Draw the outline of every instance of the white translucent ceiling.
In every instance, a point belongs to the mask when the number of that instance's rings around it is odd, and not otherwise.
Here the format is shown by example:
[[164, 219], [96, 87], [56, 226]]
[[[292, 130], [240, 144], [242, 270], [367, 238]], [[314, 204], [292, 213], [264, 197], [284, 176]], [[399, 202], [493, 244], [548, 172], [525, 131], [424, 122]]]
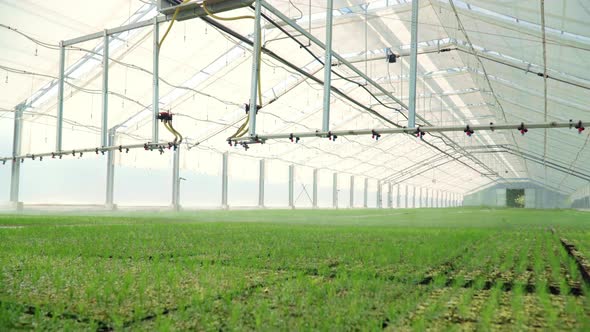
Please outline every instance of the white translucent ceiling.
[[[220, 165], [204, 162], [225, 151], [247, 158], [264, 158], [388, 181], [465, 193], [493, 182], [525, 177], [560, 192], [571, 193], [584, 183], [563, 171], [569, 169], [590, 175], [590, 154], [584, 149], [590, 129], [582, 135], [566, 130], [533, 130], [524, 137], [516, 132], [479, 132], [470, 138], [462, 133], [449, 133], [444, 137], [425, 136], [429, 144], [407, 135], [384, 136], [377, 142], [368, 137], [340, 137], [335, 143], [326, 139], [306, 139], [295, 145], [287, 140], [273, 141], [245, 150], [228, 146], [226, 140], [241, 125], [250, 92], [251, 48], [198, 19], [176, 22], [160, 53], [160, 107], [176, 114], [174, 123], [192, 149], [182, 154], [182, 168], [215, 173]], [[543, 122], [545, 118], [544, 80], [538, 74], [544, 70], [540, 1], [432, 0], [420, 2], [417, 108], [421, 123], [453, 125], [496, 123]], [[2, 76], [0, 100], [1, 116], [10, 116], [14, 106], [26, 100], [32, 103], [26, 112], [23, 139], [23, 153], [51, 152], [55, 144], [56, 94], [50, 83], [58, 73], [58, 42], [157, 14], [149, 0], [75, 2], [65, 1], [0, 1], [0, 72]], [[335, 1], [334, 49], [407, 105], [411, 11], [412, 1], [399, 0], [361, 1]], [[547, 114], [548, 121], [590, 119], [590, 67], [584, 63], [590, 51], [589, 5], [582, 1], [546, 2]], [[111, 41], [111, 61], [109, 79], [109, 127], [117, 127], [117, 144], [147, 142], [151, 136], [152, 70], [152, 28], [144, 28]], [[259, 112], [257, 129], [261, 133], [284, 133], [315, 130], [321, 127], [323, 87], [265, 54], [262, 65], [263, 108]], [[67, 50], [66, 67], [72, 69], [66, 83], [65, 103], [64, 150], [98, 146], [101, 111], [101, 40], [76, 45], [95, 54], [78, 49]], [[333, 85], [358, 103], [332, 94], [331, 129], [358, 129], [393, 126], [357, 105], [372, 109], [391, 121], [406, 126], [405, 117], [392, 108], [401, 107], [372, 86], [364, 86], [378, 98], [379, 102], [362, 88], [364, 80], [340, 64], [334, 70], [346, 79], [333, 75]], [[299, 45], [265, 20], [263, 36], [265, 47], [306, 72], [323, 80], [323, 66]], [[271, 4], [289, 16], [321, 40], [325, 37], [325, 1], [271, 0]], [[168, 159], [137, 150], [132, 158], [120, 158], [120, 163], [143, 167], [167, 167]], [[220, 23], [247, 37], [254, 27], [249, 19]], [[394, 64], [385, 63], [385, 47], [402, 56]], [[309, 41], [283, 23], [284, 28], [306, 46]], [[250, 8], [219, 14], [225, 16], [252, 14]], [[307, 48], [322, 60], [325, 52], [313, 44]], [[13, 28], [43, 44], [39, 44], [7, 28]], [[540, 161], [544, 158], [559, 167], [547, 167]], [[162, 140], [171, 139], [161, 126]]]

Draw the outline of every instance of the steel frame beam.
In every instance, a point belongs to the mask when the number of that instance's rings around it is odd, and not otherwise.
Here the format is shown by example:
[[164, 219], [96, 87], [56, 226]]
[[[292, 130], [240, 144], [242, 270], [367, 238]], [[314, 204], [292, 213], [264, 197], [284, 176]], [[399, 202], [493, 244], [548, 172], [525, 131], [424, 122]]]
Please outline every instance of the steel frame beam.
[[405, 203], [404, 208], [409, 208], [409, 196], [408, 198], [409, 194], [409, 188], [407, 184], [405, 186]]
[[354, 189], [355, 191], [354, 184], [354, 175], [351, 175], [350, 178], [349, 198], [349, 208], [354, 208]]
[[333, 21], [333, 0], [327, 0], [326, 21], [326, 45], [325, 50], [324, 73], [323, 110], [322, 125], [322, 129], [325, 133], [330, 130], [330, 125], [331, 85], [332, 63], [332, 43]]
[[289, 201], [289, 208], [293, 209], [295, 208], [294, 199], [294, 183], [295, 171], [295, 167], [293, 164], [289, 165], [289, 170], [288, 187], [289, 193], [288, 197]]
[[417, 54], [418, 32], [418, 22], [419, 4], [419, 0], [413, 0], [412, 3], [411, 30], [411, 44], [410, 67], [410, 75], [409, 98], [409, 104], [408, 127], [413, 128], [415, 127], [416, 109], [416, 84], [417, 62]]
[[261, 40], [262, 36], [261, 29], [261, 5], [260, 1], [256, 1], [255, 6], [255, 13], [253, 38], [252, 59], [251, 84], [250, 98], [249, 125], [249, 135], [252, 137], [256, 136], [256, 119], [258, 108], [258, 100], [257, 96], [259, 80], [260, 66], [261, 48], [262, 44]]
[[56, 123], [56, 146], [55, 150], [59, 152], [62, 150], [62, 144], [63, 122], [64, 100], [64, 93], [65, 71], [65, 48], [64, 43], [65, 42], [61, 41], [59, 47], [60, 51], [59, 60], [58, 85], [58, 97]]
[[[106, 197], [105, 204], [106, 208], [112, 210], [116, 209], [114, 202], [114, 187], [115, 165], [115, 160], [114, 156], [115, 150], [109, 150], [107, 153], [107, 174], [106, 193]], [[108, 132], [108, 146], [114, 146], [116, 143], [116, 130], [111, 128]]]
[[158, 122], [159, 110], [159, 54], [160, 50], [159, 43], [159, 24], [156, 16], [153, 20], [153, 65], [152, 80], [153, 78], [152, 87], [153, 91], [152, 92], [153, 99], [152, 100], [152, 142], [156, 144], [159, 140], [159, 126]]
[[433, 208], [437, 208], [437, 204], [436, 200], [437, 190], [433, 189], [432, 188], [431, 197], [431, 207]]
[[221, 202], [221, 206], [224, 210], [229, 208], [228, 201], [228, 179], [229, 181], [228, 174], [228, 173], [229, 152], [224, 152], [222, 155], [222, 185]]
[[[285, 22], [311, 41], [325, 50], [326, 50], [326, 46], [318, 39], [312, 35], [303, 28], [269, 4], [264, 0], [259, 0], [262, 2], [262, 6]], [[369, 84], [375, 87], [384, 94], [399, 104], [403, 108], [408, 109], [408, 106], [401, 101], [380, 85], [369, 77], [338, 54], [334, 52], [333, 56], [339, 61], [365, 80]], [[473, 159], [477, 163], [486, 169], [486, 165], [467, 152], [463, 150], [466, 155]], [[442, 135], [447, 139], [456, 147], [461, 150], [463, 148], [444, 134]], [[431, 125], [428, 121], [420, 116], [416, 116], [427, 125]], [[253, 142], [258, 142], [258, 136], [253, 138]], [[323, 132], [323, 136], [329, 135], [329, 133]]]
[[[316, 83], [323, 84], [324, 82], [312, 75], [304, 71], [298, 67], [278, 56], [272, 52], [264, 48], [263, 47], [262, 51], [301, 74], [315, 81]], [[247, 44], [253, 45], [253, 42], [230, 29], [216, 22], [205, 17], [202, 17], [203, 20]], [[338, 89], [332, 87], [335, 93], [352, 102], [362, 108], [362, 105]], [[377, 84], [380, 91], [394, 100], [398, 100], [382, 87]], [[449, 140], [457, 149], [464, 151], [461, 146], [456, 143], [443, 133], [442, 136]], [[465, 151], [465, 153], [477, 163], [483, 167], [486, 168], [485, 164], [474, 158], [474, 156]], [[260, 142], [257, 135], [250, 143], [256, 143]], [[416, 116], [425, 123], [429, 125], [429, 122], [419, 116]], [[352, 68], [365, 78], [364, 74], [354, 67]], [[312, 40], [311, 36], [309, 40]], [[367, 80], [371, 80], [368, 77]]]
[[172, 202], [171, 206], [174, 211], [180, 211], [180, 156], [181, 146], [177, 146], [174, 151], [173, 154], [172, 178]]
[[363, 199], [363, 206], [364, 208], [368, 208], [368, 178], [365, 178], [364, 181]]
[[388, 182], [388, 198], [387, 207], [391, 209], [392, 207], [393, 209], [393, 184], [390, 182]]
[[[10, 201], [12, 206], [17, 210], [21, 210], [21, 204], [19, 200], [20, 180], [20, 173], [22, 160], [15, 158], [12, 160], [11, 174]], [[13, 145], [12, 151], [13, 157], [17, 157], [21, 153], [22, 125], [22, 121], [23, 113], [26, 107], [24, 104], [20, 104], [15, 108], [14, 117]]]
[[418, 202], [419, 202], [418, 206], [419, 208], [423, 208], [424, 206], [423, 193], [423, 189], [421, 186], [419, 189], [419, 197]]
[[[365, 74], [337, 53], [333, 51], [333, 56], [340, 62], [362, 78], [369, 84], [373, 86], [385, 95], [400, 105], [403, 109], [408, 109], [408, 106], [404, 104], [401, 100], [397, 98], [390, 92]], [[309, 39], [309, 40], [325, 50], [326, 50], [326, 46], [318, 39], [285, 15], [276, 9], [265, 0], [258, 0], [262, 2], [262, 6], [275, 15], [287, 24]], [[462, 149], [462, 147], [452, 140], [447, 135], [441, 135], [451, 142], [457, 149], [461, 150], [470, 158], [483, 167], [486, 168], [487, 166], [466, 151]], [[427, 125], [432, 125], [423, 116], [415, 116]], [[326, 136], [330, 134], [325, 132], [319, 133], [323, 136]], [[254, 142], [258, 142], [258, 136], [254, 141]]]
[[382, 183], [383, 182], [379, 181], [377, 183], [377, 208], [382, 208]]
[[318, 208], [318, 169], [314, 169], [313, 172], [313, 185], [312, 204], [312, 208]]
[[[264, 0], [260, 0], [263, 7], [300, 33], [301, 34], [315, 44], [325, 50], [327, 49], [327, 46], [314, 36], [288, 17]], [[397, 102], [403, 109], [408, 109], [408, 106], [406, 105], [400, 100], [391, 94], [391, 93], [349, 62], [343, 57], [337, 53], [332, 51], [332, 56], [355, 73], [367, 81], [367, 83], [373, 86], [390, 98]]]
[[436, 208], [440, 208], [441, 207], [440, 204], [440, 190], [436, 190], [435, 193], [436, 193], [435, 206]]
[[337, 209], [338, 207], [338, 175], [337, 173], [333, 173], [333, 180], [332, 193], [332, 197], [333, 205], [332, 203], [333, 208]]
[[102, 89], [101, 93], [102, 97], [102, 104], [101, 127], [101, 146], [108, 146], [108, 105], [108, 97], [109, 69], [109, 36], [105, 29], [103, 39], [102, 78]]
[[265, 206], [265, 176], [266, 170], [265, 163], [266, 165], [265, 159], [260, 159], [259, 164], [259, 174], [258, 195], [258, 207], [260, 208], [264, 208]]

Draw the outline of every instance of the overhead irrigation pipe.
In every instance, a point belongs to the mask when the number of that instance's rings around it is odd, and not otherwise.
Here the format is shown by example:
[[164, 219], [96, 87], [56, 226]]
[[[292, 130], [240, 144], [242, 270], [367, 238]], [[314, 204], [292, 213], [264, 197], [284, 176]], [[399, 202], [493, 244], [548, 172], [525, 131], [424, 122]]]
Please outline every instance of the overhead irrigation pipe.
[[117, 145], [104, 147], [86, 148], [69, 150], [65, 150], [54, 152], [39, 153], [39, 154], [33, 153], [22, 155], [16, 155], [12, 157], [6, 157], [0, 158], [0, 162], [5, 165], [7, 161], [18, 162], [24, 162], [25, 159], [30, 159], [34, 160], [38, 159], [42, 161], [44, 157], [50, 157], [53, 159], [57, 158], [62, 159], [63, 156], [83, 156], [84, 153], [104, 154], [105, 152], [119, 150], [119, 152], [128, 152], [132, 149], [138, 149], [142, 148], [147, 151], [152, 151], [157, 150], [161, 154], [167, 149], [177, 149], [179, 146], [173, 142], [165, 143], [150, 143], [125, 145]]
[[[332, 52], [333, 57], [337, 59], [341, 64], [346, 66], [369, 84], [373, 86], [386, 96], [388, 97], [400, 105], [404, 109], [409, 110], [409, 107], [382, 86], [353, 65], [336, 52]], [[326, 45], [291, 19], [275, 8], [265, 0], [260, 0], [263, 7], [287, 24], [296, 30], [302, 35], [308, 38], [312, 42], [326, 51], [327, 49]], [[472, 160], [484, 168], [488, 167], [455, 142], [453, 141], [443, 133], [442, 136], [450, 141], [455, 146], [459, 149], [462, 149], [465, 154], [471, 157]], [[389, 123], [397, 127], [401, 127], [398, 124], [385, 117], [371, 109], [363, 105], [358, 105], [362, 108], [374, 114]], [[427, 125], [431, 125], [431, 123], [418, 114], [414, 113], [415, 117]], [[337, 89], [332, 89], [337, 93], [339, 93]], [[324, 84], [325, 82], [320, 83]]]
[[[294, 139], [297, 141], [302, 138], [317, 137], [327, 137], [331, 140], [335, 140], [339, 136], [353, 136], [370, 135], [375, 139], [379, 139], [382, 134], [411, 134], [421, 138], [425, 133], [442, 132], [464, 132], [467, 136], [471, 136], [477, 131], [514, 130], [518, 130], [523, 136], [530, 129], [536, 129], [545, 128], [549, 129], [560, 128], [576, 128], [580, 134], [585, 129], [583, 124], [589, 122], [580, 121], [574, 122], [571, 120], [568, 122], [551, 122], [526, 124], [522, 123], [516, 124], [497, 124], [491, 123], [487, 125], [446, 126], [428, 126], [413, 128], [388, 128], [374, 129], [344, 130], [330, 131], [326, 132], [318, 130], [311, 132], [289, 133], [259, 135], [244, 143], [264, 143], [264, 141], [274, 139]], [[231, 139], [237, 142], [243, 140], [235, 139]]]
[[[266, 48], [262, 46], [261, 51], [271, 57], [285, 65], [298, 73], [323, 86], [324, 82], [322, 80], [313, 75], [313, 73], [309, 73]], [[353, 98], [348, 94], [333, 86], [330, 86], [331, 90], [338, 95], [381, 119], [382, 120], [396, 127], [401, 128], [401, 126], [393, 121]], [[248, 45], [253, 46], [254, 42], [231, 29], [207, 17], [201, 17], [202, 20]], [[488, 167], [448, 137], [442, 134], [443, 137], [453, 143], [453, 147], [460, 149], [475, 162], [492, 173], [494, 172]], [[234, 138], [230, 138], [228, 143], [235, 145], [240, 144], [237, 142], [243, 142], [242, 146], [248, 150], [248, 143], [254, 142], [259, 143], [259, 141], [252, 140], [244, 141]], [[263, 13], [260, 15], [263, 17], [285, 33], [289, 33], [285, 31], [279, 25], [275, 23]], [[447, 154], [428, 142], [425, 143], [438, 151]], [[462, 161], [458, 161], [462, 164], [470, 168], [475, 170], [472, 166]], [[418, 115], [416, 116], [424, 122], [430, 125], [430, 123]], [[441, 138], [445, 144], [452, 146], [442, 138]], [[320, 61], [317, 57], [313, 56], [316, 60]]]
[[[325, 84], [321, 79], [317, 78], [313, 73], [309, 73], [298, 66], [287, 60], [265, 47], [261, 47], [261, 52], [276, 60], [303, 76], [321, 85]], [[395, 122], [363, 104], [346, 93], [334, 86], [330, 86], [332, 91], [360, 108], [378, 117], [384, 121], [395, 126], [399, 126]], [[200, 17], [203, 21], [248, 45], [253, 46], [253, 41], [220, 23], [207, 17]], [[263, 18], [266, 15], [262, 14]]]

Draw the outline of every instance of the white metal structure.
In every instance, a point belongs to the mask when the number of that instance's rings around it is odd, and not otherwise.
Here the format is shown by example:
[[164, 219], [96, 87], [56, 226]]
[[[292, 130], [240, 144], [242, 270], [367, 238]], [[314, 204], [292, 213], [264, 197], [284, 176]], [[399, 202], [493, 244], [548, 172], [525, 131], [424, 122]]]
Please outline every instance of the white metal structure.
[[[122, 199], [121, 186], [129, 186], [128, 195], [163, 197], [161, 192], [170, 193], [161, 205], [190, 206], [198, 200], [182, 192], [215, 197], [211, 205], [336, 207], [355, 206], [354, 182], [364, 190], [362, 207], [461, 206], [463, 195], [500, 183], [525, 179], [555, 192], [583, 200], [590, 177], [588, 144], [590, 130], [580, 130], [590, 119], [590, 69], [584, 62], [590, 51], [590, 7], [582, 1], [553, 2], [535, 1], [449, 0], [411, 1], [407, 0], [247, 1], [212, 1], [210, 10], [224, 17], [254, 17], [227, 21], [208, 16], [200, 1], [189, 1], [190, 10], [181, 12], [164, 43], [160, 45], [173, 13], [159, 14], [155, 2], [132, 0], [124, 2], [108, 0], [82, 5], [60, 0], [49, 3], [0, 2], [0, 73], [5, 74], [0, 97], [0, 117], [5, 128], [3, 139], [13, 144], [1, 154], [7, 170], [1, 174], [13, 205], [25, 200], [19, 190], [32, 185], [19, 180], [43, 178], [36, 185], [48, 186], [45, 164], [85, 159], [104, 168], [106, 186], [93, 202], [108, 205], [154, 203]], [[139, 181], [118, 184], [118, 169], [148, 170], [143, 181], [151, 182], [150, 172], [167, 172], [172, 179], [169, 188], [140, 190]], [[175, 128], [186, 138], [176, 151], [168, 148], [173, 139], [156, 120], [160, 111], [173, 112]], [[197, 182], [210, 177], [220, 181], [206, 185], [180, 181], [185, 174], [198, 174]], [[229, 140], [239, 146], [229, 146], [227, 141], [248, 119], [246, 136]], [[51, 204], [57, 201], [36, 197], [32, 201]]]

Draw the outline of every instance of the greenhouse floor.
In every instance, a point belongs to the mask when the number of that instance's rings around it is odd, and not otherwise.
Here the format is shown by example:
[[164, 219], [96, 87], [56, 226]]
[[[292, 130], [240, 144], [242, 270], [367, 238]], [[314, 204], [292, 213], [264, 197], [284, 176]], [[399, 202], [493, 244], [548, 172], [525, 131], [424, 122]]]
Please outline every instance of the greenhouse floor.
[[408, 209], [209, 211], [174, 214], [164, 213], [86, 216], [76, 215], [0, 215], [0, 330], [34, 329], [107, 331], [112, 330], [382, 330], [447, 330], [590, 330], [590, 281], [584, 277], [590, 255], [590, 213], [572, 210], [499, 210], [480, 208]]

